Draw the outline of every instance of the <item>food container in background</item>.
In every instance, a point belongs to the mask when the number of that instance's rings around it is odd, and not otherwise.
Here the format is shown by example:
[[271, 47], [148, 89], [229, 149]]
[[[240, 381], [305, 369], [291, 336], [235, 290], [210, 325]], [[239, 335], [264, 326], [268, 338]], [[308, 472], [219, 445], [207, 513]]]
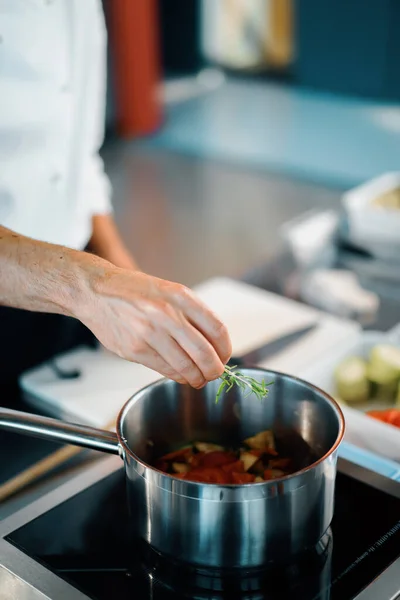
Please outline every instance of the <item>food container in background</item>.
[[[367, 402], [350, 404], [341, 404], [346, 423], [345, 441], [400, 463], [400, 428], [379, 421], [365, 414], [366, 410], [377, 409], [384, 409], [388, 407], [388, 403], [376, 400]], [[372, 349], [380, 344], [389, 344], [400, 349], [400, 324], [393, 329], [387, 333], [371, 331], [358, 332], [353, 335], [344, 343], [338, 346], [335, 351], [331, 351], [327, 357], [323, 358], [304, 370], [301, 377], [322, 389], [339, 401], [335, 379], [335, 371], [338, 365], [347, 358], [356, 356], [367, 360]]]
[[346, 219], [346, 236], [352, 244], [370, 253], [375, 257], [387, 260], [400, 260], [400, 172], [387, 173], [349, 191], [343, 195], [342, 203]]
[[204, 57], [213, 65], [234, 70], [238, 72], [266, 72], [270, 70], [275, 70], [285, 72], [292, 64], [294, 57], [293, 17], [294, 7], [293, 0], [201, 0], [201, 47]]

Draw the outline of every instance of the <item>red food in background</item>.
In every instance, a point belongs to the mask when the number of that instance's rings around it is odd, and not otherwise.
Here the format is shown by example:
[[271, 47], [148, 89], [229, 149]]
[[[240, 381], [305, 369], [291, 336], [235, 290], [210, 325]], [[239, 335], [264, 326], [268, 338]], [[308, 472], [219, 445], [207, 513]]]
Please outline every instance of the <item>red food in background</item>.
[[391, 409], [379, 410], [372, 410], [367, 412], [367, 415], [373, 418], [386, 423], [400, 428], [400, 409], [389, 408]]

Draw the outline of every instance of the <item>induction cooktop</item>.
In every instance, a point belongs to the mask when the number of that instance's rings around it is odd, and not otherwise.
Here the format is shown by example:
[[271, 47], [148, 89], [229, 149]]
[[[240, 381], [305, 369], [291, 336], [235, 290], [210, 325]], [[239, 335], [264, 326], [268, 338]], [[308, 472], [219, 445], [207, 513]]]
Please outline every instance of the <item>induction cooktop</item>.
[[133, 539], [128, 523], [124, 473], [120, 459], [114, 457], [103, 460], [68, 483], [0, 523], [0, 596], [2, 600], [20, 598], [29, 599], [76, 600], [218, 599], [297, 600], [392, 600], [400, 596], [400, 484], [339, 458], [335, 500], [335, 514], [331, 527], [316, 547], [281, 565], [258, 570], [221, 572], [178, 563], [159, 554], [144, 543]]

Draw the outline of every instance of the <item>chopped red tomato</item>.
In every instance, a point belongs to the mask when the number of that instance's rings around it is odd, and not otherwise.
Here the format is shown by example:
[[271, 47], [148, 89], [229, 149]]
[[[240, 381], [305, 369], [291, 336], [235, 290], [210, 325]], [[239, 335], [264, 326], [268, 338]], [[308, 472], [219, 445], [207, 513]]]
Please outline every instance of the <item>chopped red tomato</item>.
[[272, 469], [276, 468], [279, 469], [284, 469], [288, 468], [291, 464], [291, 462], [292, 462], [290, 458], [278, 458], [276, 459], [271, 459], [269, 462], [269, 467]]
[[192, 455], [194, 456], [190, 457], [189, 462], [193, 468], [195, 468], [201, 465], [202, 458], [204, 457], [206, 453], [204, 452], [201, 452], [197, 453]]
[[224, 472], [221, 468], [203, 468], [199, 467], [185, 474], [185, 480], [191, 481], [190, 480], [203, 482], [205, 483], [209, 483], [226, 484], [230, 483], [230, 478], [229, 474]]
[[200, 464], [201, 467], [219, 467], [236, 461], [236, 457], [233, 453], [221, 451], [214, 451], [205, 454], [201, 459]]
[[[289, 458], [280, 456], [274, 448], [274, 439], [273, 432], [269, 430], [244, 441], [236, 450], [212, 443], [197, 442], [166, 454], [155, 461], [154, 466], [163, 472], [173, 474], [177, 479], [212, 484], [243, 484], [266, 481], [288, 475], [293, 471], [293, 461]], [[398, 423], [396, 410], [387, 414], [377, 413], [380, 419], [389, 419], [393, 424]]]
[[233, 472], [231, 473], [232, 481], [233, 483], [242, 484], [251, 483], [255, 481], [255, 475], [248, 473], [241, 473]]
[[271, 469], [266, 469], [264, 472], [264, 479], [267, 480], [272, 480], [273, 478], [273, 470]]
[[252, 449], [248, 450], [249, 453], [255, 456], [260, 457], [266, 454], [273, 456], [277, 456], [278, 455], [277, 451], [270, 447], [264, 447], [266, 448], [258, 449]]
[[236, 461], [222, 466], [223, 471], [227, 473], [231, 473], [234, 472], [239, 473], [243, 473], [244, 471], [244, 464], [242, 460], [238, 460]]
[[264, 453], [264, 451], [259, 449], [250, 449], [245, 451], [252, 455], [257, 457], [261, 457]]
[[209, 483], [209, 481], [205, 475], [200, 472], [191, 471], [183, 475], [182, 479], [186, 481], [190, 481], [204, 483]]
[[155, 463], [155, 468], [159, 470], [164, 472], [168, 472], [168, 466], [169, 466], [167, 462], [161, 459]]
[[189, 448], [183, 448], [179, 450], [174, 451], [165, 455], [161, 457], [161, 460], [165, 461], [186, 462], [187, 462], [189, 458], [192, 454], [192, 448], [188, 447]]

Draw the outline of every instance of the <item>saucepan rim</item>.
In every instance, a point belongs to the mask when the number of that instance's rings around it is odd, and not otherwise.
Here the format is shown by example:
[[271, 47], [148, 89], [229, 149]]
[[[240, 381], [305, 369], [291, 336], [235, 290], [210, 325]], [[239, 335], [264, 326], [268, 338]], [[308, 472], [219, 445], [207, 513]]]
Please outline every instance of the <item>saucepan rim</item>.
[[323, 462], [336, 451], [343, 439], [345, 431], [345, 421], [343, 413], [337, 401], [329, 394], [313, 384], [301, 378], [280, 371], [267, 369], [255, 366], [246, 366], [243, 370], [285, 377], [304, 385], [321, 396], [335, 409], [338, 419], [338, 434], [334, 443], [328, 451], [321, 457], [310, 465], [290, 474], [269, 481], [244, 483], [240, 484], [219, 484], [186, 480], [182, 480], [162, 471], [147, 463], [135, 454], [122, 434], [122, 425], [125, 417], [129, 411], [130, 407], [151, 388], [162, 385], [170, 380], [166, 378], [161, 378], [147, 385], [132, 396], [121, 409], [117, 418], [116, 427], [116, 433], [120, 444], [124, 451], [139, 464], [143, 467], [170, 479], [171, 481], [200, 488], [225, 488], [229, 489], [258, 488], [262, 486], [270, 486], [293, 479], [315, 469], [320, 464]]

